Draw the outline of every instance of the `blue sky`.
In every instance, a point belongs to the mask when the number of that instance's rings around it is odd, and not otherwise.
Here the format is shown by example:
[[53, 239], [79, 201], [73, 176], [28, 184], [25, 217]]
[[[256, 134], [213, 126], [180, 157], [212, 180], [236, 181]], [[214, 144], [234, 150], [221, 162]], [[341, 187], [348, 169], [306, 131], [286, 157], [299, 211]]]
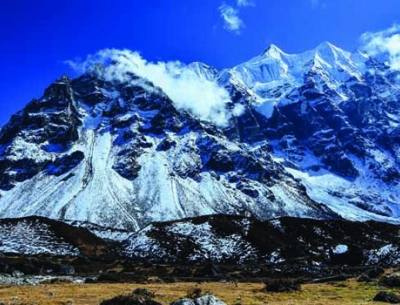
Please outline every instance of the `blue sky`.
[[0, 5], [0, 54], [3, 62], [0, 71], [0, 125], [4, 124], [12, 113], [20, 109], [32, 98], [39, 97], [48, 84], [64, 73], [72, 74], [63, 61], [81, 57], [104, 48], [126, 48], [139, 51], [147, 60], [179, 60], [184, 62], [203, 61], [219, 68], [229, 67], [244, 61], [260, 53], [272, 42], [288, 52], [297, 52], [309, 49], [326, 40], [346, 49], [356, 49], [361, 34], [367, 31], [378, 31], [400, 22], [400, 0], [250, 0], [138, 0], [71, 0], [67, 1], [41, 0], [3, 0]]

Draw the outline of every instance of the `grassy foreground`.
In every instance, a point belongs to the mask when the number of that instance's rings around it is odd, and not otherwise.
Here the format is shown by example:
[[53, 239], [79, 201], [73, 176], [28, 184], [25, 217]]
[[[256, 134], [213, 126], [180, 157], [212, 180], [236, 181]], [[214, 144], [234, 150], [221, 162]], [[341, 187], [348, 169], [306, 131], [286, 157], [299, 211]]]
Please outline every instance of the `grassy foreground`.
[[262, 305], [266, 304], [287, 305], [339, 305], [378, 304], [371, 301], [374, 296], [380, 289], [376, 284], [359, 283], [354, 280], [330, 284], [313, 284], [303, 285], [302, 292], [288, 293], [266, 293], [262, 291], [263, 284], [245, 283], [236, 284], [232, 283], [182, 283], [160, 284], [59, 284], [32, 286], [0, 286], [0, 301], [6, 304], [23, 305], [98, 305], [100, 301], [117, 295], [129, 293], [136, 288], [146, 288], [156, 293], [156, 299], [164, 304], [168, 304], [172, 301], [185, 296], [191, 288], [198, 287], [204, 292], [209, 291], [223, 300], [229, 305]]

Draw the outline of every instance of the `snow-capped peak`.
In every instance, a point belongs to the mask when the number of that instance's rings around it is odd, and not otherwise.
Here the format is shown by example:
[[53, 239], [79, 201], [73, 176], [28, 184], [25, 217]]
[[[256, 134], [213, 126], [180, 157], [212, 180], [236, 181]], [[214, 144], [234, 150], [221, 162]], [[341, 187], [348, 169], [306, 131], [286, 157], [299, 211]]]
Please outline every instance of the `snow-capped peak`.
[[[344, 50], [334, 45], [329, 42], [322, 42], [317, 48], [312, 51], [313, 55], [314, 62], [317, 62], [323, 65], [327, 70], [333, 69], [339, 72], [346, 72], [348, 77], [355, 76], [360, 74], [364, 63], [361, 58], [356, 56], [352, 53]], [[342, 77], [336, 74], [331, 74], [334, 81], [338, 76], [340, 81], [343, 81]], [[335, 73], [331, 70], [331, 72]]]
[[350, 57], [351, 53], [344, 50], [336, 46], [328, 41], [324, 41], [326, 42], [323, 42], [316, 47], [314, 51], [322, 55], [326, 55], [335, 57], [335, 60], [341, 54], [346, 54]]
[[[136, 229], [156, 220], [168, 220], [207, 214], [249, 214], [262, 218], [285, 215], [322, 218], [341, 216], [361, 220], [400, 221], [399, 160], [400, 90], [393, 80], [393, 76], [380, 66], [371, 65], [372, 73], [365, 73], [362, 66], [367, 57], [345, 51], [329, 43], [324, 43], [312, 50], [297, 54], [289, 54], [272, 45], [263, 53], [236, 67], [219, 72], [203, 63], [149, 63], [135, 53], [111, 51], [119, 60], [119, 65], [108, 70], [116, 81], [110, 81], [100, 73], [85, 74], [73, 80], [57, 81], [47, 89], [43, 97], [30, 103], [0, 131], [0, 218], [33, 215], [91, 222], [108, 226]], [[141, 65], [141, 69], [131, 69], [132, 62]], [[216, 119], [227, 124], [215, 124]]]
[[[320, 85], [319, 87], [327, 86], [334, 90], [339, 90], [340, 84], [352, 78], [360, 80], [364, 72], [365, 58], [344, 50], [336, 46], [329, 42], [323, 42], [314, 49], [296, 54], [290, 54], [283, 51], [275, 45], [270, 45], [265, 52], [260, 55], [253, 58], [248, 61], [233, 68], [229, 72], [230, 77], [225, 77], [225, 81], [242, 84], [251, 90], [257, 97], [257, 103], [271, 103], [271, 98], [275, 99], [274, 104], [280, 101], [275, 98], [278, 97], [286, 101], [285, 96], [303, 83], [305, 78], [313, 75], [313, 82]], [[338, 91], [339, 95], [344, 93]]]
[[218, 71], [212, 67], [204, 63], [200, 62], [192, 62], [186, 67], [189, 69], [202, 79], [208, 80], [209, 81], [213, 81], [217, 75]]
[[264, 51], [263, 55], [269, 57], [275, 58], [279, 58], [283, 55], [285, 55], [285, 54], [279, 47], [274, 44], [270, 44], [266, 50]]

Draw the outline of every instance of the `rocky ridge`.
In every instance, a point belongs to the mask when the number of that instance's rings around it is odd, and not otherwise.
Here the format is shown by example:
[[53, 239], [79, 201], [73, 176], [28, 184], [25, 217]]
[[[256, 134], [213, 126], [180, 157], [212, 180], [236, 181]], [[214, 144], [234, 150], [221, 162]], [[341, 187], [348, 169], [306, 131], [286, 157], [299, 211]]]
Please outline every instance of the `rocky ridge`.
[[219, 71], [200, 63], [187, 66], [201, 77], [214, 81], [229, 92], [231, 102], [226, 105], [228, 112], [240, 105], [240, 115], [231, 116], [228, 126], [221, 126], [201, 120], [192, 113], [178, 108], [162, 89], [147, 80], [129, 72], [123, 80], [105, 78], [100, 69], [88, 71], [75, 79], [61, 78], [49, 87], [41, 98], [30, 102], [24, 109], [13, 116], [0, 132], [0, 217], [8, 218], [36, 215], [67, 221], [89, 222], [106, 227], [137, 230], [152, 222], [215, 214], [245, 215], [263, 219], [285, 216], [325, 219], [375, 220], [397, 223], [399, 218], [400, 181], [399, 118], [399, 74], [384, 64], [363, 54], [347, 52], [325, 42], [314, 50], [295, 55], [285, 53], [274, 45], [257, 57], [232, 69]]

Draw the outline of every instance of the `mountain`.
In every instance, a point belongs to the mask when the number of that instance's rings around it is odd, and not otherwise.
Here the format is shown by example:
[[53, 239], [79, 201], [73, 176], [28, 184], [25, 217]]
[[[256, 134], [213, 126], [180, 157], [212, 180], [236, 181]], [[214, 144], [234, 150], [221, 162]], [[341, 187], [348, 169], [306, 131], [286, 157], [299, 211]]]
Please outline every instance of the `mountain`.
[[399, 225], [371, 221], [367, 222], [352, 222], [345, 220], [319, 220], [284, 217], [263, 221], [248, 217], [224, 215], [211, 215], [166, 222], [153, 223], [138, 231], [127, 234], [117, 242], [98, 237], [99, 232], [107, 232], [117, 236], [121, 231], [86, 223], [87, 229], [77, 224], [71, 225], [62, 222], [41, 217], [33, 217], [0, 220], [0, 272], [10, 274], [22, 273], [29, 274], [89, 275], [100, 274], [99, 281], [125, 281], [140, 280], [150, 276], [170, 278], [175, 276], [184, 278], [217, 277], [221, 279], [238, 278], [238, 279], [267, 277], [275, 273], [287, 276], [304, 274], [313, 278], [345, 273], [356, 275], [377, 265], [389, 267], [397, 266], [400, 261], [400, 239], [398, 235]]
[[57, 256], [61, 257], [66, 256], [75, 257], [82, 256], [99, 257], [109, 252], [109, 244], [86, 229], [68, 225], [61, 222], [41, 217], [29, 217], [17, 219], [0, 219], [0, 252], [7, 255], [20, 255], [31, 256], [42, 255]]
[[341, 216], [352, 219], [376, 218], [370, 213], [388, 217], [398, 218], [399, 188], [400, 169], [399, 164], [399, 131], [400, 113], [399, 108], [400, 92], [399, 72], [361, 53], [349, 53], [338, 48], [329, 43], [323, 43], [314, 50], [296, 55], [289, 55], [272, 46], [263, 54], [227, 72], [229, 82], [243, 84], [256, 98], [254, 109], [268, 118], [263, 127], [272, 149], [274, 160], [279, 160], [293, 176], [301, 180], [312, 199], [324, 203]]
[[0, 217], [9, 218], [35, 215], [68, 221], [88, 222], [107, 227], [134, 230], [142, 228], [152, 222], [215, 214], [247, 215], [262, 219], [286, 216], [326, 219], [376, 220], [398, 223], [400, 218], [400, 126], [400, 98], [399, 73], [380, 62], [363, 54], [346, 52], [328, 43], [323, 43], [314, 50], [295, 55], [285, 53], [275, 46], [247, 62], [230, 69], [219, 71], [203, 63], [194, 63], [184, 67], [202, 80], [218, 84], [219, 88], [229, 93], [230, 101], [224, 106], [229, 115], [227, 124], [223, 126], [200, 118], [188, 108], [182, 108], [159, 86], [132, 72], [124, 71], [123, 77], [114, 77], [120, 62], [109, 62], [114, 76], [111, 80], [106, 66], [98, 65], [74, 79], [63, 77], [48, 87], [41, 98], [33, 100], [22, 110], [14, 115], [0, 131]]
[[389, 224], [373, 222], [351, 222], [343, 220], [323, 220], [284, 218], [262, 221], [256, 219], [237, 216], [215, 215], [177, 221], [152, 224], [142, 230], [135, 233], [122, 243], [123, 252], [126, 256], [141, 260], [174, 264], [178, 262], [185, 265], [189, 262], [202, 263], [212, 262], [220, 264], [242, 264], [260, 263], [276, 268], [306, 270], [311, 271], [339, 265], [364, 266], [378, 264], [390, 265], [400, 262], [400, 256], [398, 251], [399, 241], [397, 234], [398, 226]]

